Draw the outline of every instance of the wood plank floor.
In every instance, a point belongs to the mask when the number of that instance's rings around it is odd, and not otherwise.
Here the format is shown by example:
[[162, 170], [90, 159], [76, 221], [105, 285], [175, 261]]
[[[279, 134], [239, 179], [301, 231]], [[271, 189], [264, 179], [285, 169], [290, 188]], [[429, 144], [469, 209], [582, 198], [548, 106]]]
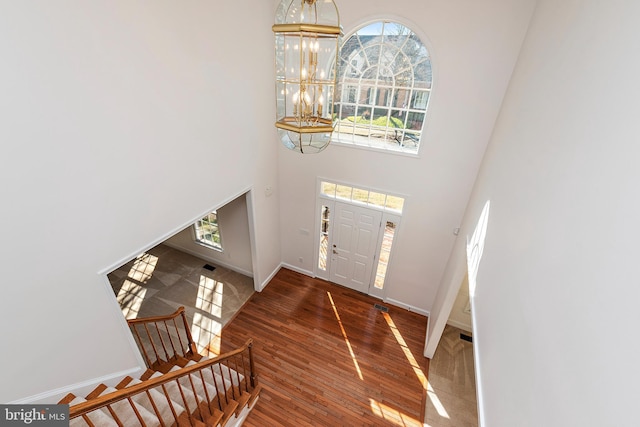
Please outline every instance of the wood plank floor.
[[260, 382], [263, 388], [260, 398], [244, 425], [248, 427], [284, 426], [421, 426], [424, 415], [424, 383], [429, 361], [422, 356], [427, 318], [390, 305], [388, 314], [375, 308], [376, 299], [319, 279], [314, 279], [282, 268], [262, 293], [256, 293], [222, 331], [218, 351], [228, 351], [241, 345], [249, 338], [254, 339], [254, 355]]

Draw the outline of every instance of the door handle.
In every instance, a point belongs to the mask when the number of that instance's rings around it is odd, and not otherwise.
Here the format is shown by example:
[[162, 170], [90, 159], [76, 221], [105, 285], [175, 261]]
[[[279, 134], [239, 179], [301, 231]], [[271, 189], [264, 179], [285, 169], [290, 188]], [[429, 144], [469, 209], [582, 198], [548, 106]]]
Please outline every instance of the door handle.
[[333, 254], [338, 254], [338, 253], [334, 248], [333, 250]]

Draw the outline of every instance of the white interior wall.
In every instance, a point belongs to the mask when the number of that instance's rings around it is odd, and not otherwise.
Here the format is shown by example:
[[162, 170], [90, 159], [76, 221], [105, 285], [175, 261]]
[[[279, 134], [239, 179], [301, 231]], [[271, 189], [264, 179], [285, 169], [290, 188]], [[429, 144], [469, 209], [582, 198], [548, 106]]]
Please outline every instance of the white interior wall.
[[217, 214], [218, 224], [221, 234], [223, 251], [219, 251], [196, 242], [193, 226], [188, 227], [165, 241], [165, 244], [213, 263], [252, 277], [252, 261], [247, 209], [246, 196], [243, 195], [222, 206], [216, 210]]
[[259, 284], [266, 280], [279, 265], [278, 198], [265, 196], [263, 186], [277, 183], [276, 136], [264, 131], [273, 127], [273, 72], [273, 41], [271, 31], [272, 5], [256, 0], [250, 1], [251, 14], [243, 14], [239, 31], [237, 3], [200, 1], [180, 2], [38, 0], [27, 2], [3, 2], [0, 18], [0, 111], [4, 120], [0, 130], [0, 177], [5, 184], [0, 189], [0, 224], [3, 294], [0, 300], [0, 321], [3, 325], [0, 377], [6, 386], [0, 388], [0, 402], [28, 400], [38, 395], [139, 366], [114, 299], [106, 298], [105, 279], [97, 273], [116, 266], [188, 225], [202, 212], [252, 187], [256, 190], [251, 203], [257, 257], [252, 259]]
[[[419, 159], [333, 145], [317, 155], [303, 155], [280, 148], [280, 190], [284, 196], [281, 201], [281, 237], [283, 244], [282, 261], [304, 271], [313, 272], [316, 176], [407, 196], [404, 214], [394, 242], [393, 262], [388, 271], [387, 298], [424, 311], [430, 310], [454, 240], [453, 229], [459, 226], [483, 154], [490, 135], [533, 8], [534, 0], [490, 0], [482, 2], [419, 0], [399, 0], [391, 3], [381, 0], [336, 0], [345, 32], [350, 33], [361, 24], [381, 18], [394, 19], [409, 26], [418, 33], [430, 49], [434, 70], [433, 90]], [[309, 236], [299, 230], [313, 230]]]
[[479, 384], [482, 426], [574, 426], [635, 425], [635, 407], [640, 396], [635, 379], [640, 378], [640, 346], [634, 337], [640, 288], [636, 285], [640, 206], [637, 195], [640, 122], [640, 60], [636, 54], [639, 29], [640, 3], [630, 0], [612, 2], [540, 0], [470, 203], [461, 235], [472, 233], [485, 202], [490, 200], [491, 206], [483, 258], [480, 264], [473, 304], [475, 329], [476, 368], [483, 380]]
[[471, 315], [469, 310], [468, 312], [470, 302], [468, 277], [466, 275], [460, 286], [447, 321], [448, 324], [466, 331], [471, 332], [472, 328]]

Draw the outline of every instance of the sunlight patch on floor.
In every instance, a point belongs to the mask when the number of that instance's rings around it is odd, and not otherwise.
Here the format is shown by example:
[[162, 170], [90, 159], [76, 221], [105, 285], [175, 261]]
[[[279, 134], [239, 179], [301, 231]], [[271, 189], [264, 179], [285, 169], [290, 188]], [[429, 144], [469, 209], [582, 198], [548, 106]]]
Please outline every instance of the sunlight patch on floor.
[[158, 261], [158, 257], [147, 253], [143, 253], [136, 258], [128, 274], [128, 277], [141, 283], [144, 283], [150, 279], [154, 271]]
[[125, 280], [120, 289], [116, 298], [121, 308], [123, 314], [126, 319], [136, 319], [145, 297], [147, 290], [144, 288], [129, 280]]
[[200, 353], [208, 357], [214, 357], [220, 354], [220, 344], [222, 324], [221, 322], [223, 298], [224, 283], [205, 276], [201, 275], [199, 283], [198, 292], [195, 307], [207, 314], [196, 312], [194, 314], [192, 330], [194, 340]]
[[198, 289], [198, 293], [196, 301], [196, 308], [200, 309], [218, 318], [221, 318], [222, 314], [223, 291], [224, 287], [223, 283], [205, 276], [201, 276]]
[[193, 316], [192, 332], [193, 338], [199, 352], [212, 352], [211, 344], [217, 336], [219, 337], [222, 327], [220, 322], [205, 316], [197, 312]]
[[372, 413], [391, 424], [404, 427], [422, 426], [422, 423], [415, 419], [389, 406], [370, 398], [370, 404]]
[[418, 379], [426, 391], [428, 396], [436, 410], [441, 417], [449, 419], [449, 415], [431, 386], [428, 382], [427, 378], [419, 364], [408, 347], [404, 339], [389, 314], [383, 312], [382, 314], [394, 336], [403, 351], [414, 371]]
[[327, 293], [333, 309], [335, 316], [337, 320], [343, 336], [358, 375], [359, 379], [362, 380], [364, 379], [360, 368], [347, 335], [334, 302], [331, 293], [328, 291]]
[[436, 410], [439, 416], [443, 418], [450, 419], [450, 417], [434, 390], [429, 383], [428, 385], [427, 392], [427, 396], [428, 396], [432, 404]]
[[428, 387], [427, 386], [427, 378], [419, 364], [408, 347], [405, 341], [400, 332], [395, 325], [389, 313], [381, 312], [396, 340], [400, 346], [413, 369], [418, 379], [424, 388]]

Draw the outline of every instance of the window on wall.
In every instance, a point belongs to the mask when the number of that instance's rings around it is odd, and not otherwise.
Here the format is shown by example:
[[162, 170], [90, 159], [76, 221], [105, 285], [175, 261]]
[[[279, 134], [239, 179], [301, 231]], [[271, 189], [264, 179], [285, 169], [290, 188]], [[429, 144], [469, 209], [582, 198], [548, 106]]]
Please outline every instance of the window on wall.
[[404, 208], [405, 201], [403, 197], [388, 194], [370, 189], [322, 180], [319, 183], [318, 197], [320, 202], [318, 238], [318, 254], [317, 272], [320, 277], [330, 278], [329, 274], [331, 261], [331, 255], [332, 231], [336, 229], [331, 222], [335, 220], [332, 216], [336, 202], [364, 207], [382, 212], [377, 244], [378, 248], [377, 262], [375, 266], [375, 275], [372, 279], [372, 285], [369, 289], [369, 294], [382, 298], [384, 294], [384, 289], [394, 241]]
[[222, 251], [222, 244], [219, 226], [218, 224], [217, 211], [213, 211], [201, 219], [197, 221], [194, 225], [195, 238], [197, 242], [211, 248]]
[[[327, 198], [350, 202], [356, 204], [362, 204], [373, 208], [396, 213], [401, 214], [404, 206], [404, 198], [378, 192], [371, 190], [325, 181], [320, 181], [320, 195]], [[327, 224], [326, 228], [323, 221], [323, 228], [329, 229]], [[328, 218], [328, 210], [327, 212], [327, 220]]]
[[417, 154], [423, 132], [432, 82], [432, 70], [429, 54], [424, 44], [412, 30], [402, 24], [386, 21], [380, 21], [363, 26], [346, 39], [340, 51], [337, 94], [335, 113], [338, 119], [334, 134], [334, 142], [380, 149]]
[[397, 224], [395, 221], [387, 220], [383, 234], [378, 263], [376, 270], [376, 274], [374, 282], [374, 287], [377, 289], [383, 289], [385, 281], [394, 237]]
[[318, 261], [318, 268], [323, 271], [326, 271], [327, 267], [328, 241], [329, 236], [330, 214], [330, 207], [322, 204], [321, 211], [320, 241]]

